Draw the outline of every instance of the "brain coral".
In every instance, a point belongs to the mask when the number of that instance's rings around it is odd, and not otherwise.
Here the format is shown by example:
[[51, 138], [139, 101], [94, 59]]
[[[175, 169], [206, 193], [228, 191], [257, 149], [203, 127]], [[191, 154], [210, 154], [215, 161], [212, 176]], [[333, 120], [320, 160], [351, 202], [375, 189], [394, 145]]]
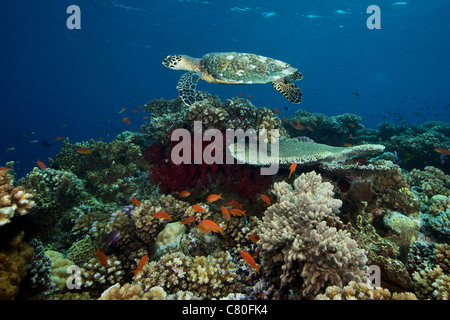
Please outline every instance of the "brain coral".
[[294, 278], [302, 277], [302, 295], [315, 294], [322, 288], [328, 285], [336, 285], [341, 286], [350, 281], [366, 281], [366, 268], [365, 264], [367, 260], [364, 250], [359, 249], [356, 243], [347, 231], [341, 230], [328, 226], [325, 219], [337, 213], [342, 201], [333, 198], [333, 186], [327, 182], [323, 183], [320, 175], [313, 172], [300, 175], [294, 182], [293, 187], [286, 182], [274, 183], [273, 193], [278, 197], [278, 202], [267, 209], [255, 232], [261, 237], [257, 245], [261, 248], [261, 256], [264, 261], [265, 269], [275, 275], [280, 274], [281, 285], [285, 286], [293, 282]]

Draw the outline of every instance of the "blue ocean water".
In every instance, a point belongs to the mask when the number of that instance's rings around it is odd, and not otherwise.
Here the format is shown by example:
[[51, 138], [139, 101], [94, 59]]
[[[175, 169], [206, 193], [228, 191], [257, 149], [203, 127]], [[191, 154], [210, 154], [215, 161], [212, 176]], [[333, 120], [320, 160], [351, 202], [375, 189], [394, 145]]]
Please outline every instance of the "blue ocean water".
[[[269, 85], [239, 86], [216, 85], [200, 82], [198, 88], [219, 96], [223, 101], [240, 93], [253, 96], [252, 101], [257, 107], [279, 108], [283, 113], [279, 116], [289, 116], [300, 108], [329, 115], [336, 115], [348, 112], [362, 116], [365, 127], [374, 128], [382, 121], [397, 123], [418, 124], [431, 120], [449, 121], [450, 90], [450, 36], [450, 3], [446, 0], [420, 1], [379, 0], [371, 2], [350, 0], [334, 1], [319, 0], [313, 1], [212, 1], [183, 0], [147, 1], [108, 0], [42, 1], [6, 0], [0, 2], [0, 67], [1, 84], [0, 166], [13, 159], [18, 175], [28, 173], [35, 165], [37, 158], [44, 161], [58, 152], [62, 142], [53, 140], [58, 136], [69, 137], [72, 143], [101, 137], [110, 142], [119, 130], [137, 130], [146, 121], [128, 111], [156, 98], [171, 99], [177, 97], [176, 84], [182, 73], [165, 68], [160, 61], [169, 54], [181, 53], [199, 57], [208, 52], [221, 51], [250, 52], [283, 60], [298, 68], [305, 76], [299, 84], [303, 92], [303, 103], [294, 106]], [[366, 23], [371, 14], [366, 13], [368, 5], [378, 5], [381, 11], [381, 29], [368, 29]], [[70, 5], [77, 5], [81, 11], [81, 29], [67, 29], [66, 22], [70, 15], [66, 11]], [[122, 122], [122, 116], [130, 116], [130, 127]], [[118, 114], [125, 107], [128, 113]]]

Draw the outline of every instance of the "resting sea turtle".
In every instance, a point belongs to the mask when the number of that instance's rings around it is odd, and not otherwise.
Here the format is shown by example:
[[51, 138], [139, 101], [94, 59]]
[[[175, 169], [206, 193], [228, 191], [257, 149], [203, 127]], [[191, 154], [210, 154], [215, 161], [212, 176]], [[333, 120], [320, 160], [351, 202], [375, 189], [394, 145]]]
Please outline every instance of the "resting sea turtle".
[[162, 62], [164, 66], [176, 70], [189, 70], [180, 79], [177, 86], [181, 99], [188, 105], [192, 105], [195, 101], [195, 91], [197, 83], [201, 79], [211, 83], [224, 84], [261, 84], [270, 82], [275, 89], [284, 95], [287, 99], [293, 103], [300, 103], [302, 99], [302, 92], [296, 85], [290, 82], [302, 79], [302, 74], [288, 64], [282, 61], [254, 54], [233, 52], [215, 52], [206, 54], [201, 58], [194, 58], [184, 55], [169, 55]]

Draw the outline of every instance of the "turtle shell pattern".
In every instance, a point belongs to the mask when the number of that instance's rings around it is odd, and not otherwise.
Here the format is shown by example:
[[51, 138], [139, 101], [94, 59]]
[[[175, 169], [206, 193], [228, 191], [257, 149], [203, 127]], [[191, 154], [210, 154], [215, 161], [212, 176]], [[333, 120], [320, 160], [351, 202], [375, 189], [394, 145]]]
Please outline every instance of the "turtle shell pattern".
[[202, 71], [208, 73], [217, 83], [240, 84], [265, 83], [275, 81], [279, 79], [293, 74], [297, 69], [291, 67], [288, 63], [278, 60], [258, 55], [246, 53], [228, 52], [218, 52], [207, 54], [203, 56], [200, 63]]

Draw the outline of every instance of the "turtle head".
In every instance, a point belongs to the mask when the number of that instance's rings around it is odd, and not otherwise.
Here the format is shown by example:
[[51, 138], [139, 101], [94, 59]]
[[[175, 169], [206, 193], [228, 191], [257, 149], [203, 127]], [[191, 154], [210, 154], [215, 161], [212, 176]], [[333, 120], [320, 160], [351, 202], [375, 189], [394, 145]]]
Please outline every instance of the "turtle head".
[[181, 55], [169, 55], [163, 60], [162, 64], [166, 67], [177, 70], [185, 70], [183, 60], [183, 56]]
[[162, 64], [166, 67], [176, 70], [185, 70], [194, 71], [198, 69], [198, 63], [197, 59], [192, 58], [185, 55], [169, 55], [163, 60]]

